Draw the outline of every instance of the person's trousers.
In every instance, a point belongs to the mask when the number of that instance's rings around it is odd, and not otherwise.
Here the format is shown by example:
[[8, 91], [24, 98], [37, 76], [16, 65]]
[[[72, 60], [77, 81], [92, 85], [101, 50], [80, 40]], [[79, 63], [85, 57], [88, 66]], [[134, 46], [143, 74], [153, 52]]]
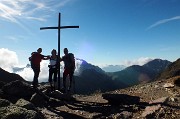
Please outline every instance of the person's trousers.
[[64, 69], [63, 76], [63, 86], [66, 90], [66, 79], [69, 74], [70, 81], [69, 88], [71, 88], [73, 75], [74, 74], [74, 70], [70, 69]]
[[49, 71], [49, 82], [53, 82], [51, 81], [57, 82], [57, 68], [50, 68]]
[[40, 67], [36, 67], [34, 66], [32, 67], [34, 74], [33, 83], [32, 81], [33, 86], [37, 87], [38, 85], [38, 79], [40, 71]]

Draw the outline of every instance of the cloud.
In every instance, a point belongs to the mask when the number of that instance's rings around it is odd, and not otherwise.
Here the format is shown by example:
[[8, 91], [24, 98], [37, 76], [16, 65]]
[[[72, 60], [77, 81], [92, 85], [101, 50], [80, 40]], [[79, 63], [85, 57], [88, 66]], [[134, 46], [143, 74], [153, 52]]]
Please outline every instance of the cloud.
[[[49, 62], [50, 61], [44, 60], [41, 62], [41, 71], [39, 75], [39, 82], [48, 82], [49, 70], [48, 66]], [[25, 67], [23, 70], [16, 72], [18, 74], [24, 78], [24, 79], [28, 81], [32, 81], [34, 74], [32, 69], [30, 68], [32, 67]], [[74, 75], [77, 75], [75, 76], [79, 75], [79, 72], [80, 66], [82, 62], [83, 61], [76, 60], [76, 69]], [[64, 66], [63, 63], [61, 63], [60, 72], [61, 78], [64, 70]]]
[[0, 3], [0, 17], [4, 18], [3, 19], [11, 22], [20, 24], [21, 23], [17, 20], [20, 18], [21, 19], [26, 19], [40, 21], [46, 21], [46, 17], [54, 11], [60, 7], [62, 7], [66, 5], [66, 4], [70, 2], [70, 0], [64, 0], [58, 1], [50, 0], [46, 1], [42, 0], [1, 0]]
[[176, 16], [168, 19], [165, 19], [158, 21], [147, 28], [147, 30], [151, 29], [158, 26], [168, 22], [176, 20], [180, 20], [180, 16]]
[[[26, 80], [28, 81], [32, 81], [34, 74], [32, 69], [31, 68], [31, 67], [22, 66], [22, 64], [19, 64], [18, 60], [18, 56], [17, 56], [16, 52], [10, 50], [5, 48], [0, 48], [0, 67], [5, 70], [9, 72], [19, 74], [21, 76]], [[49, 69], [48, 67], [49, 61], [47, 60], [43, 60], [41, 63], [41, 71], [39, 77], [39, 82], [47, 82], [48, 80]], [[80, 67], [82, 63], [82, 61], [78, 60], [76, 60], [76, 66], [75, 75], [79, 75], [80, 72], [79, 71]], [[60, 66], [61, 70], [60, 69], [61, 73], [61, 77], [62, 77], [62, 73], [64, 69], [64, 66], [62, 62], [61, 64], [61, 68]], [[13, 68], [15, 67], [18, 67], [23, 70], [21, 70], [14, 72], [13, 72]]]
[[5, 39], [15, 42], [17, 42], [21, 40], [25, 40], [28, 39], [24, 36], [18, 35], [14, 36], [5, 36]]
[[141, 66], [147, 63], [148, 63], [148, 62], [153, 60], [153, 58], [143, 57], [140, 58], [135, 60], [130, 61], [128, 60], [127, 60], [122, 63], [126, 66], [139, 65]]
[[[1, 48], [0, 51], [0, 67], [6, 70], [7, 71], [12, 72], [18, 74], [24, 78], [24, 79], [28, 81], [32, 81], [33, 79], [34, 74], [32, 69], [29, 67], [23, 66], [23, 69], [22, 66], [18, 68], [22, 68], [22, 70], [15, 72], [13, 72], [13, 68], [16, 67], [20, 66], [21, 64], [20, 65], [18, 61], [18, 57], [16, 53], [16, 52], [9, 50], [10, 49]], [[41, 71], [39, 77], [39, 82], [47, 82], [48, 80], [49, 69], [48, 67], [49, 61], [45, 60], [44, 59], [41, 63]], [[126, 66], [137, 65], [142, 65], [154, 59], [146, 57], [141, 57], [141, 58], [131, 61], [124, 61], [124, 63], [122, 63]], [[80, 74], [80, 68], [83, 61], [81, 60], [76, 59], [76, 67], [75, 74], [76, 76]], [[62, 78], [62, 72], [63, 74], [64, 66], [62, 62], [61, 65], [61, 71], [60, 69], [61, 76]]]
[[12, 51], [8, 50], [10, 49], [0, 48], [0, 58], [1, 56], [0, 61], [0, 67], [7, 71], [12, 72], [12, 67], [16, 66], [17, 64], [18, 66], [18, 57], [16, 53], [17, 52]]

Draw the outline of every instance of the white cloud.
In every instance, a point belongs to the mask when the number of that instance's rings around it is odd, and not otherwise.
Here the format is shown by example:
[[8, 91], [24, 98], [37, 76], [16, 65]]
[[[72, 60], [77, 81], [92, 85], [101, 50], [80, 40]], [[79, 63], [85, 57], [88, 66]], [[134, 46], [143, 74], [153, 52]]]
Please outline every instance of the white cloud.
[[10, 49], [0, 48], [0, 58], [1, 56], [0, 61], [0, 67], [7, 71], [12, 72], [12, 67], [16, 66], [17, 64], [18, 66], [18, 58], [17, 54], [13, 51], [8, 50]]
[[[17, 52], [12, 51], [8, 49], [2, 48], [0, 48], [0, 67], [5, 70], [9, 72], [13, 73], [13, 69], [13, 67], [17, 67], [21, 68], [24, 67], [23, 70], [17, 71], [19, 72], [14, 72], [15, 73], [19, 74], [21, 76], [26, 80], [28, 81], [32, 81], [34, 74], [32, 69], [30, 68], [32, 67], [28, 67], [22, 66], [22, 65], [18, 63], [18, 57], [16, 53]], [[48, 67], [49, 61], [47, 60], [43, 60], [41, 63], [41, 71], [39, 77], [39, 82], [47, 82], [48, 80], [49, 69]], [[80, 66], [82, 62], [83, 61], [77, 60], [76, 61], [76, 66], [75, 75], [79, 75], [79, 72]], [[61, 68], [60, 66], [61, 70], [60, 69], [61, 73], [61, 77], [62, 77], [62, 73], [64, 68], [63, 68], [64, 66], [62, 62], [61, 64]]]
[[135, 60], [130, 61], [128, 60], [127, 60], [122, 63], [126, 66], [139, 65], [141, 66], [147, 63], [148, 63], [148, 62], [153, 60], [153, 58], [143, 57], [140, 58]]
[[17, 42], [21, 40], [26, 40], [27, 39], [26, 36], [18, 35], [14, 36], [5, 36], [5, 39], [15, 42]]
[[20, 24], [20, 21], [19, 23], [18, 18], [25, 19], [36, 20], [41, 21], [45, 21], [47, 16], [60, 7], [62, 7], [66, 5], [66, 4], [70, 2], [70, 0], [64, 0], [58, 1], [50, 0], [46, 1], [42, 0], [1, 0], [0, 3], [0, 17], [4, 18], [4, 19], [9, 21], [12, 22]]
[[158, 21], [147, 28], [148, 31], [150, 29], [156, 27], [165, 23], [176, 20], [180, 20], [180, 16], [176, 16], [168, 19], [165, 19]]
[[[48, 82], [49, 70], [48, 66], [49, 62], [50, 61], [44, 60], [41, 62], [41, 71], [39, 75], [39, 82]], [[24, 68], [24, 70], [17, 72], [16, 73], [23, 77], [25, 80], [32, 81], [34, 75], [33, 71], [29, 66], [28, 68]], [[79, 75], [79, 69], [82, 62], [83, 61], [80, 61], [76, 60], [76, 66], [75, 75]], [[64, 68], [62, 67], [64, 67], [63, 63], [61, 63], [60, 72], [61, 78], [62, 76], [63, 70]]]

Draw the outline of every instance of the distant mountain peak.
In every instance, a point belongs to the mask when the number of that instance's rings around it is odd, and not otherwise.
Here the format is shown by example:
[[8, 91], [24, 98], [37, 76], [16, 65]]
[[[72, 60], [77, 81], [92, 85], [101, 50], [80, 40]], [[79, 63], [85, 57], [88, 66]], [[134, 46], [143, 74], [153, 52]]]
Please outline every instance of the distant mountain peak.
[[145, 67], [150, 69], [156, 72], [160, 72], [159, 73], [163, 70], [167, 68], [172, 62], [171, 62], [167, 60], [157, 59], [155, 59], [143, 65], [143, 67]]
[[104, 70], [106, 72], [115, 72], [120, 71], [126, 68], [126, 66], [122, 65], [107, 65], [103, 67], [102, 66], [102, 70]]

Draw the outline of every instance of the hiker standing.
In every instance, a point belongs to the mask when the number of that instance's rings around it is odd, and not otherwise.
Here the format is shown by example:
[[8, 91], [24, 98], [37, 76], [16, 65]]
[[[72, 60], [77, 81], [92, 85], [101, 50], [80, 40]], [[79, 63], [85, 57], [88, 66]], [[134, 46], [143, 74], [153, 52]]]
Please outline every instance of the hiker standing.
[[48, 58], [48, 57], [41, 54], [42, 50], [42, 48], [38, 48], [37, 52], [33, 52], [31, 53], [31, 57], [29, 57], [29, 61], [31, 62], [31, 68], [33, 69], [34, 75], [33, 81], [32, 84], [35, 89], [38, 85], [38, 79], [40, 71], [40, 62], [43, 60], [47, 60]]
[[[50, 64], [48, 65], [49, 69], [49, 81], [51, 88], [52, 91], [55, 90], [55, 85], [57, 81], [57, 76], [58, 68], [58, 64], [57, 60], [58, 62], [58, 57], [56, 53], [56, 51], [54, 48], [51, 52], [50, 60]], [[54, 85], [51, 84], [54, 83]]]
[[60, 59], [62, 60], [59, 60], [64, 62], [64, 66], [63, 79], [63, 89], [66, 93], [66, 79], [69, 74], [70, 81], [69, 88], [68, 86], [68, 91], [70, 91], [72, 84], [73, 76], [75, 68], [75, 63], [74, 54], [70, 53], [68, 53], [68, 49], [66, 48], [64, 48], [64, 53], [65, 55]]

